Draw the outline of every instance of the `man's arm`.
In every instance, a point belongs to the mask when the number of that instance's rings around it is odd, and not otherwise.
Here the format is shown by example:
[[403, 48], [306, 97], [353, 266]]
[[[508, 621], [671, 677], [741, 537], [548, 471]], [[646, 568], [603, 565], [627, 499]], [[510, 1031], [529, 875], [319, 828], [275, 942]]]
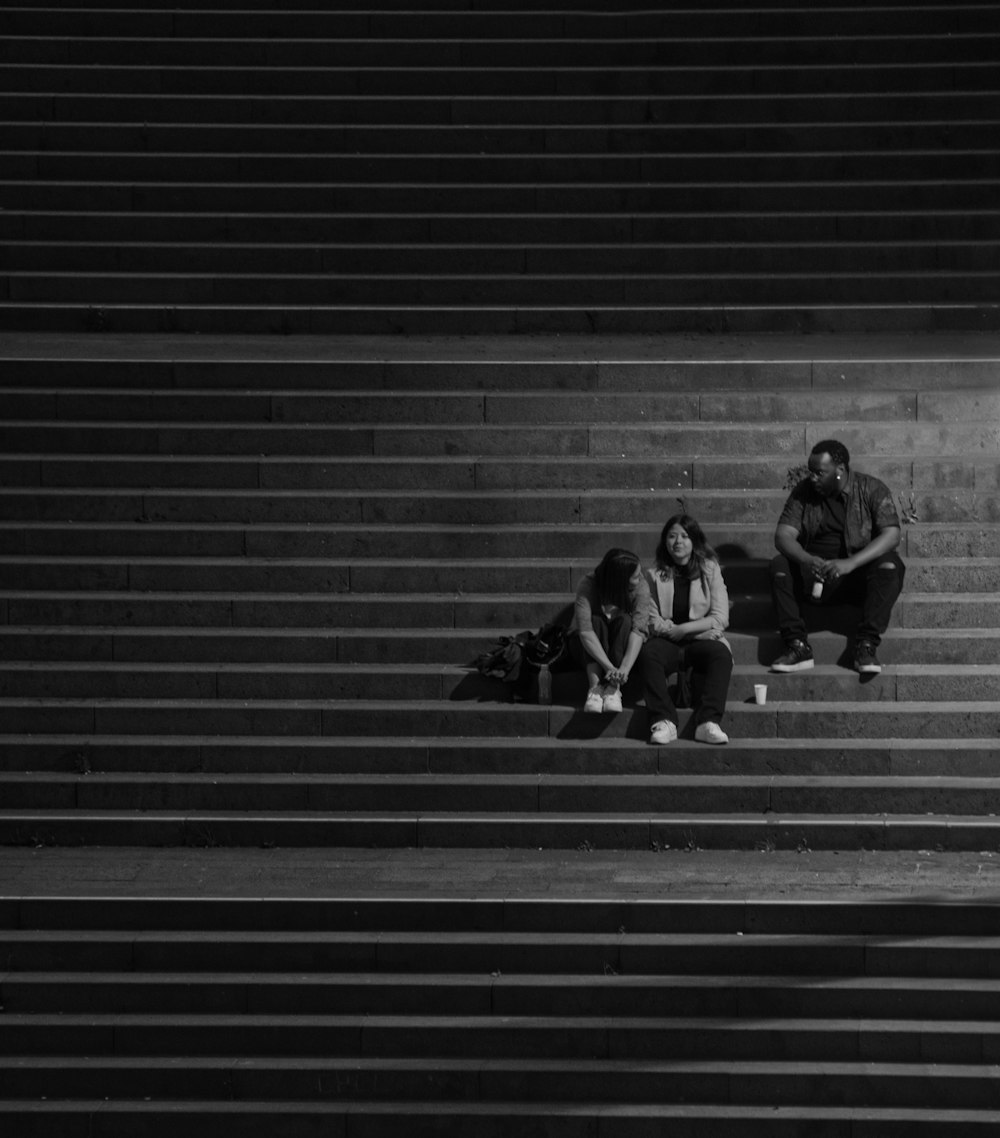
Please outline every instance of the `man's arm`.
[[865, 547], [847, 558], [833, 560], [825, 562], [824, 578], [836, 579], [845, 576], [864, 565], [893, 551], [899, 544], [901, 537], [901, 529], [897, 526], [889, 526], [884, 529]]
[[785, 556], [788, 560], [798, 564], [814, 578], [819, 579], [823, 576], [822, 569], [827, 564], [822, 558], [808, 553], [800, 544], [798, 536], [799, 531], [795, 526], [779, 523], [775, 529], [774, 543], [777, 550]]

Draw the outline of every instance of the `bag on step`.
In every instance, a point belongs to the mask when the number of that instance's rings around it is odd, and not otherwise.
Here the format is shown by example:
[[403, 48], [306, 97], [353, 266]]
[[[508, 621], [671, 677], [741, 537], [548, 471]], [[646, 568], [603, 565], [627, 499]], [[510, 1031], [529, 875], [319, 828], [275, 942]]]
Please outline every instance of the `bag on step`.
[[516, 683], [520, 677], [526, 646], [532, 638], [530, 631], [525, 631], [515, 636], [501, 636], [495, 646], [478, 656], [475, 662], [476, 668], [482, 675], [500, 679], [505, 682]]
[[514, 636], [501, 636], [496, 645], [478, 657], [475, 666], [481, 674], [499, 679], [515, 686], [515, 698], [530, 698], [532, 689], [537, 680], [539, 669], [544, 665], [552, 667], [566, 656], [567, 634], [565, 626], [557, 622], [549, 622], [536, 633], [526, 630]]

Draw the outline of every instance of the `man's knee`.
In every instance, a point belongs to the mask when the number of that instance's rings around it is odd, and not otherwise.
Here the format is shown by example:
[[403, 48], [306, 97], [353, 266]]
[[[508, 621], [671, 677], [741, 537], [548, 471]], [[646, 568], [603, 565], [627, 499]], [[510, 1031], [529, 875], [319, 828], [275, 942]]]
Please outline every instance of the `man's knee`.
[[790, 574], [790, 568], [788, 560], [785, 556], [778, 554], [772, 558], [769, 564], [769, 569], [772, 579], [776, 579], [787, 578]]

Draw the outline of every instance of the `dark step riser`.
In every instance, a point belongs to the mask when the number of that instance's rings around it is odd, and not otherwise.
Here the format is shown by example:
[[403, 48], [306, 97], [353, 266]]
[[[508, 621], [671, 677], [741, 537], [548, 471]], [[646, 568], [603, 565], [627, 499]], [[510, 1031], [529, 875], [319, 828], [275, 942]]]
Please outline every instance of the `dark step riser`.
[[359, 817], [286, 820], [267, 818], [241, 819], [228, 815], [141, 817], [110, 819], [27, 813], [0, 817], [0, 845], [37, 847], [52, 846], [96, 846], [210, 848], [225, 847], [437, 849], [670, 850], [747, 850], [763, 854], [777, 850], [934, 850], [972, 853], [999, 845], [1000, 831], [993, 821], [961, 819], [961, 823], [905, 815], [901, 819], [836, 817], [832, 821], [737, 818], [724, 821], [688, 816], [677, 819], [619, 818], [608, 823], [597, 818], [561, 822], [543, 817], [519, 822], [509, 819], [486, 821], [481, 818], [391, 820], [383, 817], [368, 822]]
[[[59, 662], [104, 663], [138, 668], [144, 665], [268, 665], [279, 673], [284, 665], [341, 668], [367, 666], [368, 675], [384, 676], [386, 666], [435, 665], [452, 674], [455, 668], [471, 668], [477, 656], [495, 644], [499, 629], [444, 629], [408, 632], [394, 628], [373, 639], [364, 629], [334, 629], [303, 627], [299, 631], [182, 626], [172, 629], [0, 626], [0, 660], [27, 663]], [[884, 665], [994, 665], [1000, 657], [1000, 632], [950, 630], [901, 630], [892, 628], [878, 650]], [[729, 637], [737, 665], [747, 668], [766, 666], [783, 650], [778, 635], [767, 627], [744, 635], [730, 628]], [[817, 665], [850, 667], [851, 610], [844, 609], [830, 622], [832, 635], [815, 633], [811, 641]], [[780, 684], [822, 683], [802, 674], [774, 678]], [[561, 672], [556, 672], [556, 684], [567, 683]], [[510, 635], [523, 630], [512, 626], [504, 634]]]
[[562, 38], [547, 41], [523, 37], [520, 24], [511, 39], [448, 40], [334, 39], [182, 39], [55, 38], [27, 37], [6, 39], [2, 59], [6, 63], [153, 66], [227, 66], [245, 68], [302, 67], [479, 67], [550, 67], [555, 52], [563, 65], [599, 67], [613, 73], [620, 67], [723, 66], [746, 63], [751, 57], [756, 65], [779, 66], [871, 64], [967, 63], [996, 57], [996, 34], [907, 35], [914, 25], [907, 19], [902, 29], [897, 21], [885, 37], [787, 39], [782, 32], [772, 39], [742, 38], [608, 39], [605, 34], [585, 41]]
[[997, 194], [995, 182], [933, 180], [923, 183], [866, 181], [776, 185], [698, 186], [694, 201], [691, 186], [625, 184], [608, 186], [573, 183], [546, 186], [432, 185], [381, 186], [377, 184], [270, 185], [197, 183], [187, 185], [110, 183], [91, 181], [41, 182], [31, 178], [12, 181], [2, 188], [7, 211], [76, 210], [84, 212], [281, 213], [287, 214], [344, 212], [362, 218], [378, 213], [437, 215], [450, 223], [451, 215], [468, 213], [549, 215], [638, 212], [656, 214], [693, 212], [726, 215], [762, 212], [774, 216], [830, 212], [836, 215], [861, 211], [886, 212], [888, 193], [895, 212], [926, 211], [930, 212], [995, 211]]
[[[378, 597], [318, 599], [314, 597], [290, 599], [285, 595], [230, 598], [224, 591], [216, 597], [180, 593], [150, 597], [140, 594], [100, 597], [51, 597], [16, 594], [7, 599], [0, 596], [0, 613], [6, 612], [6, 623], [20, 625], [94, 625], [128, 627], [156, 626], [176, 628], [210, 626], [254, 629], [299, 628], [375, 628], [388, 631], [407, 629], [456, 630], [456, 648], [452, 656], [442, 661], [440, 642], [427, 646], [427, 662], [470, 663], [468, 638], [461, 638], [461, 629], [495, 629], [494, 635], [514, 634], [527, 627], [536, 628], [556, 617], [569, 598], [554, 596], [548, 599], [484, 598], [453, 601], [449, 598], [422, 600]], [[904, 594], [893, 610], [893, 627], [917, 630], [985, 629], [1000, 626], [1000, 602], [994, 594], [939, 599], [931, 595], [913, 598]], [[731, 629], [753, 632], [773, 626], [774, 614], [770, 601], [760, 597], [743, 601], [733, 611]], [[369, 660], [405, 662], [411, 649], [407, 646], [400, 657], [384, 645]], [[832, 623], [833, 613], [819, 610], [812, 622], [816, 628]], [[492, 646], [492, 639], [481, 638], [475, 655]], [[852, 626], [838, 617], [839, 631], [845, 635]]]
[[1000, 273], [966, 269], [931, 274], [909, 273], [904, 269], [837, 274], [832, 266], [817, 266], [804, 274], [742, 276], [739, 271], [671, 276], [486, 276], [314, 276], [310, 277], [185, 275], [11, 274], [7, 277], [7, 298], [16, 304], [134, 305], [219, 306], [452, 306], [460, 308], [554, 304], [576, 307], [598, 306], [800, 304], [976, 303], [1000, 290]]
[[170, 245], [211, 242], [220, 246], [230, 243], [321, 245], [365, 241], [370, 249], [396, 244], [444, 244], [455, 241], [458, 232], [470, 244], [520, 244], [578, 245], [582, 231], [591, 245], [617, 244], [745, 242], [787, 243], [797, 242], [988, 241], [1000, 241], [1000, 213], [988, 210], [921, 214], [904, 212], [751, 214], [742, 216], [721, 214], [633, 215], [615, 213], [580, 216], [498, 216], [467, 214], [449, 217], [394, 214], [373, 216], [326, 214], [184, 215], [182, 231], [177, 216], [160, 214], [32, 212], [26, 209], [0, 215], [0, 239], [69, 244], [86, 241], [104, 247], [112, 238], [116, 242], [155, 242]]
[[996, 1110], [999, 1102], [991, 1077], [968, 1072], [916, 1078], [908, 1071], [865, 1072], [830, 1069], [812, 1074], [754, 1068], [741, 1072], [660, 1066], [653, 1070], [580, 1071], [568, 1063], [560, 1069], [533, 1072], [528, 1065], [481, 1062], [454, 1069], [445, 1060], [412, 1066], [376, 1060], [323, 1063], [321, 1067], [285, 1061], [275, 1070], [258, 1058], [243, 1071], [239, 1064], [202, 1062], [188, 1068], [158, 1064], [154, 1059], [137, 1066], [116, 1068], [113, 1060], [76, 1066], [70, 1061], [21, 1065], [6, 1087], [0, 1074], [0, 1093], [12, 1099], [50, 1098], [54, 1082], [67, 1099], [211, 1100], [246, 1103], [273, 1100], [340, 1102], [439, 1102], [542, 1103], [553, 1099], [583, 1103], [679, 1104], [692, 1101], [783, 1106], [891, 1107], [912, 1109]]
[[537, 275], [660, 274], [668, 264], [672, 273], [696, 275], [813, 274], [821, 264], [827, 272], [842, 274], [901, 272], [987, 273], [997, 264], [998, 242], [961, 243], [926, 239], [906, 245], [890, 245], [885, 240], [863, 244], [791, 244], [787, 237], [771, 243], [737, 243], [721, 248], [709, 238], [701, 245], [633, 248], [628, 240], [615, 247], [572, 247], [520, 248], [516, 242], [494, 236], [485, 247], [477, 245], [457, 222], [445, 247], [424, 246], [389, 248], [355, 245], [344, 248], [283, 248], [276, 244], [233, 249], [215, 244], [177, 249], [136, 244], [132, 247], [41, 245], [27, 243], [2, 250], [11, 273], [156, 273], [288, 275], [380, 274], [410, 276], [424, 272], [430, 277], [464, 274], [474, 277], [519, 275], [527, 285]]
[[[203, 526], [215, 522], [230, 526], [336, 524], [473, 526], [544, 525], [563, 526], [572, 518], [582, 525], [655, 524], [682, 510], [696, 515], [704, 528], [738, 524], [772, 525], [780, 515], [786, 491], [752, 497], [684, 495], [683, 505], [676, 489], [646, 492], [639, 496], [623, 486], [617, 499], [607, 493], [611, 481], [600, 486], [601, 496], [571, 493], [547, 494], [540, 482], [523, 495], [512, 489], [507, 497], [491, 497], [488, 492], [458, 496], [338, 495], [334, 492], [309, 498], [287, 495], [277, 499], [261, 493], [241, 498], [212, 499], [202, 495], [86, 497], [82, 495], [2, 496], [0, 508], [7, 523], [47, 524], [103, 522], [118, 525], [159, 523]], [[898, 491], [901, 506], [923, 524], [1000, 523], [1000, 492], [962, 491], [933, 494]], [[45, 583], [29, 564], [19, 568], [13, 563], [3, 567], [4, 588], [19, 576], [42, 588], [72, 588], [78, 577], [56, 584], [60, 569], [51, 565], [52, 577]], [[950, 591], [976, 591], [982, 587], [963, 566], [946, 586], [947, 567], [933, 567], [940, 587]], [[766, 572], [758, 569], [739, 578], [740, 588], [767, 588]], [[549, 591], [542, 570], [531, 584], [510, 585], [509, 590]], [[130, 566], [105, 567], [109, 581], [128, 579]], [[495, 569], [488, 585], [472, 591], [496, 590], [503, 576]], [[933, 586], [928, 584], [911, 577], [909, 585], [922, 592]], [[514, 578], [523, 582], [523, 570], [512, 567]], [[436, 569], [442, 580], [449, 579], [446, 568]], [[365, 589], [353, 575], [354, 588]], [[141, 584], [141, 588], [171, 587]], [[660, 473], [654, 484], [666, 481]]]
[[[787, 459], [786, 472], [801, 467], [814, 443], [833, 429], [854, 454], [891, 454], [905, 460], [918, 453], [927, 466], [956, 454], [968, 464], [972, 453], [995, 466], [1000, 458], [1000, 440], [990, 422], [915, 421], [913, 408], [904, 422], [805, 418], [766, 426], [756, 422], [735, 426], [722, 420], [725, 408], [755, 408], [762, 414], [770, 402], [766, 396], [748, 400], [721, 396], [714, 405], [716, 420], [690, 423], [673, 419], [651, 426], [637, 425], [635, 418], [621, 423], [580, 422], [534, 426], [522, 422], [524, 402], [513, 398], [505, 405], [520, 419], [508, 424], [425, 425], [416, 430], [402, 423], [339, 426], [332, 424], [147, 424], [29, 423], [0, 425], [0, 448], [11, 454], [97, 454], [180, 455], [323, 457], [381, 459], [469, 457], [564, 459], [602, 458], [659, 459], [672, 455], [698, 454], [712, 459], [751, 459], [767, 454], [769, 465]], [[973, 416], [978, 405], [988, 410], [994, 400], [972, 395], [964, 405]], [[893, 406], [894, 399], [856, 401], [858, 415], [863, 407]]]
[[[185, 424], [197, 438], [200, 424], [276, 425], [274, 437], [281, 438], [281, 427], [350, 424], [353, 433], [385, 426], [400, 428], [465, 426], [496, 430], [511, 425], [526, 426], [535, 436], [542, 423], [594, 430], [599, 444], [601, 427], [611, 424], [632, 427], [640, 440], [646, 433], [642, 424], [695, 426], [699, 422], [728, 427], [727, 438], [736, 434], [733, 423], [751, 425], [768, 441], [762, 425], [803, 424], [816, 417], [817, 392], [813, 389], [745, 394], [684, 392], [536, 393], [528, 391], [494, 394], [387, 391], [383, 393], [205, 393], [177, 391], [139, 393], [9, 389], [3, 393], [5, 420], [55, 419], [50, 428], [67, 431], [84, 422], [148, 423], [147, 434], [169, 423]], [[823, 417], [827, 422], [881, 420], [898, 434], [907, 420], [919, 423], [932, 441], [934, 427], [944, 439], [948, 424], [975, 424], [1000, 416], [1000, 394], [981, 389], [961, 390], [949, 386], [946, 391], [823, 392]]]
[[[140, 736], [241, 735], [339, 737], [378, 734], [421, 737], [437, 736], [559, 738], [568, 740], [629, 738], [646, 745], [648, 716], [643, 708], [617, 715], [585, 715], [578, 709], [555, 706], [471, 704], [369, 706], [365, 703], [334, 705], [321, 701], [287, 704], [261, 701], [257, 703], [161, 701], [127, 703], [72, 701], [50, 704], [16, 700], [5, 702], [4, 721], [9, 733], [136, 735]], [[995, 737], [1000, 729], [1000, 711], [992, 702], [939, 706], [870, 702], [858, 707], [851, 703], [851, 715], [846, 717], [841, 705], [729, 705], [726, 726], [735, 738], [968, 739]]]
[[[405, 670], [352, 672], [334, 668], [283, 672], [277, 666], [248, 670], [187, 667], [183, 670], [138, 664], [70, 669], [56, 663], [40, 668], [0, 665], [0, 697], [27, 699], [68, 699], [305, 700], [464, 701], [504, 702], [512, 698], [511, 689], [499, 681], [455, 670], [458, 661], [442, 674], [414, 674]], [[768, 681], [772, 701], [883, 703], [927, 703], [994, 700], [1000, 690], [1000, 670], [968, 667], [952, 675], [929, 667], [915, 675], [886, 672], [863, 684], [855, 672], [845, 669], [834, 674], [811, 671], [790, 675], [763, 675], [763, 668], [753, 666], [735, 673], [729, 694], [733, 702], [751, 699], [754, 682]], [[582, 670], [553, 676], [553, 694], [557, 705], [582, 706], [587, 685]], [[639, 696], [642, 690], [637, 682], [625, 696]], [[848, 640], [841, 655], [850, 657], [851, 645]]]
[[[5, 123], [0, 131], [6, 179], [87, 180], [96, 161], [107, 169], [109, 183], [133, 180], [160, 184], [241, 180], [252, 184], [438, 181], [483, 183], [566, 182], [577, 176], [585, 183], [652, 181], [739, 184], [733, 165], [746, 172], [744, 180], [778, 182], [936, 178], [943, 158], [953, 164], [955, 179], [996, 177], [997, 155], [984, 141], [1000, 117], [1000, 93], [972, 92], [961, 96], [852, 97], [844, 100], [760, 101], [741, 97], [736, 106], [718, 102], [659, 107], [646, 101], [620, 107], [580, 102], [560, 113], [549, 101], [509, 107], [499, 100], [483, 100], [484, 112], [457, 116], [447, 101], [421, 110], [401, 110], [388, 103], [378, 119], [359, 108], [352, 123], [351, 107], [329, 109], [328, 121], [312, 126], [300, 123], [218, 123], [200, 126], [183, 118], [152, 125], [105, 124], [101, 122]], [[34, 120], [33, 99], [13, 96], [12, 116]], [[338, 110], [347, 111], [348, 122], [339, 121]]]
[[292, 24], [277, 11], [103, 11], [53, 11], [43, 22], [32, 8], [7, 10], [0, 21], [0, 34], [11, 36], [38, 36], [42, 27], [49, 38], [68, 36], [87, 38], [114, 35], [146, 39], [209, 38], [238, 43], [242, 39], [308, 39], [439, 40], [444, 48], [451, 40], [509, 39], [594, 38], [612, 45], [616, 39], [705, 38], [836, 36], [952, 35], [998, 31], [997, 14], [992, 8], [960, 3], [952, 8], [939, 6], [926, 8], [914, 19], [891, 7], [870, 11], [846, 7], [804, 12], [800, 9], [712, 11], [601, 13], [583, 11], [565, 12], [543, 8], [538, 13], [492, 12], [487, 10], [414, 13], [389, 9], [381, 11], [298, 11]]
[[[81, 488], [110, 490], [143, 517], [173, 501], [190, 503], [206, 491], [241, 490], [240, 500], [262, 502], [275, 493], [310, 496], [318, 491], [410, 491], [416, 481], [428, 492], [444, 491], [493, 493], [505, 490], [606, 490], [610, 485], [621, 491], [668, 487], [677, 492], [695, 491], [690, 501], [701, 509], [701, 497], [720, 490], [730, 497], [733, 485], [745, 491], [785, 488], [794, 456], [737, 460], [699, 458], [684, 462], [676, 459], [524, 458], [463, 458], [383, 459], [359, 456], [348, 459], [255, 459], [207, 455], [200, 457], [94, 455], [89, 457], [0, 456], [0, 474], [7, 489], [18, 488], [22, 500], [30, 489], [43, 488], [44, 494], [30, 500], [51, 502], [70, 489], [77, 499]], [[1000, 490], [1000, 460], [950, 458], [913, 461], [865, 456], [864, 469], [900, 491], [922, 493], [952, 491], [961, 502], [963, 492], [975, 491], [988, 499]], [[5, 516], [15, 517], [15, 508], [10, 497], [5, 499]], [[172, 498], [170, 489], [184, 489], [190, 492]]]
[[32, 331], [269, 334], [425, 335], [651, 333], [757, 334], [761, 332], [858, 334], [869, 333], [987, 332], [1000, 330], [1000, 306], [989, 303], [912, 304], [895, 301], [874, 304], [667, 305], [639, 306], [470, 306], [386, 306], [341, 308], [326, 306], [183, 306], [86, 304], [0, 304], [0, 330]]
[[832, 748], [791, 741], [771, 747], [733, 737], [727, 747], [712, 751], [688, 741], [664, 749], [629, 745], [600, 748], [563, 741], [548, 745], [536, 740], [528, 747], [484, 740], [461, 743], [382, 740], [378, 748], [359, 742], [294, 738], [271, 742], [245, 737], [202, 739], [108, 739], [104, 737], [5, 737], [0, 760], [0, 770], [20, 775], [27, 770], [56, 773], [110, 772], [121, 774], [327, 774], [331, 771], [369, 775], [546, 775], [615, 776], [664, 774], [681, 775], [828, 777], [990, 778], [1000, 757], [1000, 748], [984, 740], [944, 741], [937, 747], [899, 740]]
[[[433, 67], [388, 69], [340, 67], [292, 67], [281, 69], [172, 67], [164, 68], [122, 66], [99, 68], [62, 63], [21, 66], [0, 64], [0, 85], [11, 94], [74, 95], [74, 102], [59, 101], [61, 116], [78, 115], [81, 103], [90, 121], [120, 121], [125, 117], [117, 108], [126, 100], [129, 111], [141, 104], [147, 115], [161, 104], [189, 108], [194, 100], [213, 99], [226, 117], [274, 115], [275, 97], [293, 99], [307, 122], [333, 97], [394, 96], [404, 105], [412, 98], [508, 96], [514, 90], [521, 96], [650, 97], [708, 95], [832, 95], [890, 93], [939, 93], [993, 89], [993, 72], [988, 60], [957, 63], [898, 64], [890, 66], [810, 65], [762, 66], [736, 61], [730, 66], [680, 67], [632, 66], [614, 70], [603, 68]], [[50, 105], [38, 100], [38, 117], [50, 114]], [[240, 104], [234, 107], [226, 96], [240, 96]], [[108, 107], [97, 115], [89, 108]]]
[[[880, 814], [896, 818], [921, 815], [986, 817], [997, 812], [999, 792], [987, 786], [894, 785], [890, 782], [799, 786], [768, 785], [718, 777], [716, 781], [665, 782], [616, 787], [583, 779], [570, 785], [527, 777], [470, 785], [445, 779], [423, 782], [407, 778], [382, 783], [293, 779], [209, 780], [105, 780], [96, 774], [62, 780], [19, 777], [3, 781], [5, 809], [14, 812], [144, 812], [229, 814], [242, 811], [261, 813], [367, 813], [386, 815], [419, 812], [431, 814], [536, 815], [539, 826], [552, 821], [555, 815], [587, 816], [578, 828], [590, 819], [606, 830], [609, 826], [607, 815], [632, 816], [639, 822], [650, 815], [691, 817], [697, 827], [720, 815], [742, 816], [758, 827], [765, 814], [781, 817], [869, 815]], [[7, 831], [17, 818], [7, 819]]]

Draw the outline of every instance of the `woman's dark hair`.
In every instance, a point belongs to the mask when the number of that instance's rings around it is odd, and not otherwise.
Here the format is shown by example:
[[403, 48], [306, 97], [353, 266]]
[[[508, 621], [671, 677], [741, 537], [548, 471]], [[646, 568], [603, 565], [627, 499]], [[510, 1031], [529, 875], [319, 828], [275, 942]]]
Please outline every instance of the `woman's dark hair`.
[[620, 608], [625, 609], [629, 608], [630, 580], [640, 564], [638, 556], [632, 552], [621, 548], [613, 548], [608, 550], [593, 573], [602, 602], [616, 605]]
[[[668, 519], [662, 529], [655, 555], [658, 571], [665, 576], [685, 576], [691, 579], [700, 578], [703, 587], [707, 590], [706, 575], [706, 562], [719, 560], [714, 550], [708, 543], [702, 528], [695, 518], [687, 514], [676, 514]], [[667, 544], [668, 533], [676, 525], [682, 526], [692, 543], [692, 555], [687, 567], [677, 566], [671, 557]]]

